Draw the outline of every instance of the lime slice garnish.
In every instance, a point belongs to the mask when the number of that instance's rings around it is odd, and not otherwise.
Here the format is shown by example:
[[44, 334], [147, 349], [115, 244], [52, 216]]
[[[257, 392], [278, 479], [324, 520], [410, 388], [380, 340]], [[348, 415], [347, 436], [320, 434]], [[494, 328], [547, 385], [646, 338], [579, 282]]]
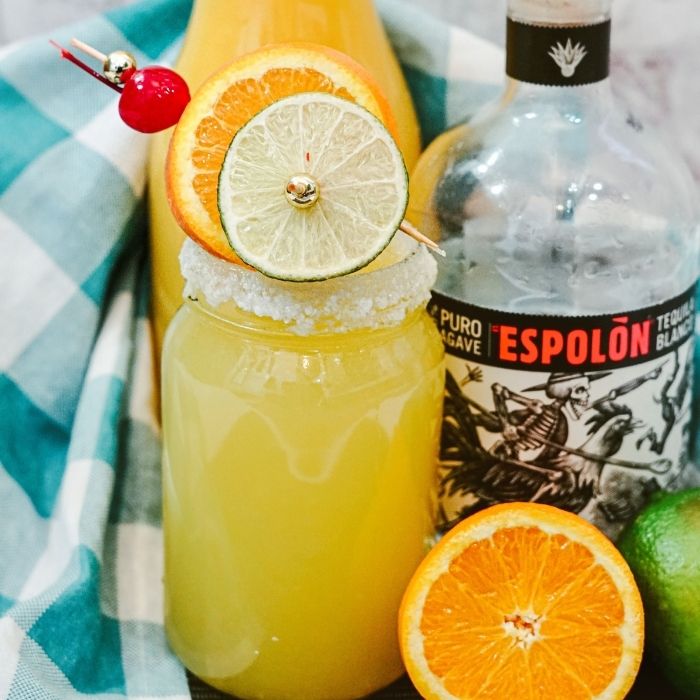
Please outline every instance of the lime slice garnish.
[[313, 281], [344, 275], [367, 265], [387, 246], [403, 220], [408, 200], [408, 177], [400, 151], [384, 125], [368, 111], [349, 101], [328, 94], [312, 92], [281, 99], [260, 112], [238, 131], [228, 149], [219, 178], [218, 203], [222, 224], [232, 248], [241, 259], [268, 276], [291, 281]]

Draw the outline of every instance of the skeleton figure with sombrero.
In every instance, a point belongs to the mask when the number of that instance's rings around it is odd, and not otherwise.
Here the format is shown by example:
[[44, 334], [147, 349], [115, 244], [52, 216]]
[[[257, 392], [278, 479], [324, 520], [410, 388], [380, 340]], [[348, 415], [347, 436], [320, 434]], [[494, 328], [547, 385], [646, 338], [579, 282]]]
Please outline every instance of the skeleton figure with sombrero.
[[[493, 384], [492, 389], [495, 408], [500, 424], [500, 430], [504, 439], [492, 448], [494, 453], [524, 461], [537, 463], [540, 459], [548, 464], [568, 441], [568, 420], [580, 420], [590, 403], [590, 383], [608, 376], [612, 372], [594, 372], [586, 373], [556, 372], [549, 375], [546, 383], [526, 388], [525, 392], [544, 391], [551, 403], [545, 403], [514, 392], [500, 384]], [[508, 401], [523, 405], [523, 409], [512, 411], [508, 409]]]

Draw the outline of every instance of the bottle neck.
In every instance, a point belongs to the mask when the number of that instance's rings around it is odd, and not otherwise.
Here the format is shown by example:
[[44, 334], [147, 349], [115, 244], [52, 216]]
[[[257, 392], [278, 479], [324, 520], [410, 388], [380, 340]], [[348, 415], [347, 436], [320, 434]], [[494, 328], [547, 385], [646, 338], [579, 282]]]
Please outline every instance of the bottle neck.
[[343, 12], [355, 11], [374, 6], [373, 0], [296, 0], [291, 4], [286, 0], [256, 0], [252, 2], [248, 0], [194, 0], [192, 18], [203, 18], [212, 17], [217, 21], [223, 16], [254, 16], [276, 10], [296, 14], [303, 20], [306, 12], [318, 8], [324, 11]]
[[369, 42], [376, 39], [375, 35], [381, 32], [381, 24], [373, 0], [296, 0], [292, 4], [287, 0], [195, 0], [177, 68], [196, 86], [217, 67], [266, 44], [293, 41], [305, 41], [326, 44], [352, 54], [349, 48], [356, 36], [365, 36]]
[[509, 78], [521, 83], [553, 87], [566, 87], [589, 86], [607, 81], [609, 73], [610, 38], [610, 0], [560, 0], [510, 0], [507, 24], [507, 49], [506, 72]]
[[349, 17], [366, 17], [377, 14], [373, 0], [296, 0], [292, 3], [286, 0], [195, 0], [187, 32], [187, 40], [193, 34], [197, 34], [196, 40], [212, 39], [212, 31], [236, 40], [241, 37], [252, 33], [255, 38], [266, 34], [287, 35], [293, 37], [311, 37], [321, 24], [323, 34], [328, 23], [336, 20], [343, 21]]

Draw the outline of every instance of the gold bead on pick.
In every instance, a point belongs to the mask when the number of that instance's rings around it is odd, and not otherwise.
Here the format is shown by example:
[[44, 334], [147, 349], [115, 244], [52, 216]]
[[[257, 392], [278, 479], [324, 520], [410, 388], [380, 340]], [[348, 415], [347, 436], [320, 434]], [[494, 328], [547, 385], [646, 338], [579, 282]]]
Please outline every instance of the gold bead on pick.
[[111, 82], [117, 84], [123, 84], [130, 78], [132, 73], [135, 71], [137, 66], [135, 57], [126, 51], [120, 50], [112, 52], [106, 56], [103, 65], [103, 72], [106, 78]]
[[291, 177], [286, 188], [286, 195], [290, 203], [297, 208], [308, 208], [314, 205], [319, 197], [319, 189], [318, 185], [313, 178], [306, 174], [298, 174]]

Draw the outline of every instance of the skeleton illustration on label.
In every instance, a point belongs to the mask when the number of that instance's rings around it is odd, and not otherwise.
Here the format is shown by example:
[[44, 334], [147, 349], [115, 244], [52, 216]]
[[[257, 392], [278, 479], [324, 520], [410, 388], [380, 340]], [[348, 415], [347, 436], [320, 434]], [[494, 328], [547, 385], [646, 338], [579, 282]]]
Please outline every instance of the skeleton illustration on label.
[[[609, 339], [620, 336], [620, 317], [588, 317], [567, 334], [583, 340], [585, 333], [598, 344], [599, 367], [584, 362], [581, 369], [566, 363], [566, 339], [550, 345], [560, 349], [560, 363], [553, 355], [548, 360], [552, 371], [545, 371], [541, 352], [534, 372], [517, 360], [533, 354], [528, 350], [519, 353], [514, 337], [546, 337], [552, 326], [546, 320], [538, 330], [538, 318], [501, 314], [493, 324], [474, 307], [460, 306], [458, 322], [454, 320], [455, 306], [437, 295], [431, 308], [448, 347], [443, 430], [440, 459], [441, 495], [440, 529], [444, 531], [474, 512], [499, 502], [525, 501], [549, 504], [583, 515], [615, 538], [626, 522], [634, 516], [654, 492], [678, 483], [687, 462], [692, 374], [692, 322], [695, 310], [687, 294], [665, 306], [624, 316], [631, 339], [635, 328], [649, 328], [648, 342], [637, 342], [637, 351], [614, 354]], [[449, 332], [462, 331], [460, 342]], [[453, 348], [471, 348], [450, 353], [450, 340]]]

